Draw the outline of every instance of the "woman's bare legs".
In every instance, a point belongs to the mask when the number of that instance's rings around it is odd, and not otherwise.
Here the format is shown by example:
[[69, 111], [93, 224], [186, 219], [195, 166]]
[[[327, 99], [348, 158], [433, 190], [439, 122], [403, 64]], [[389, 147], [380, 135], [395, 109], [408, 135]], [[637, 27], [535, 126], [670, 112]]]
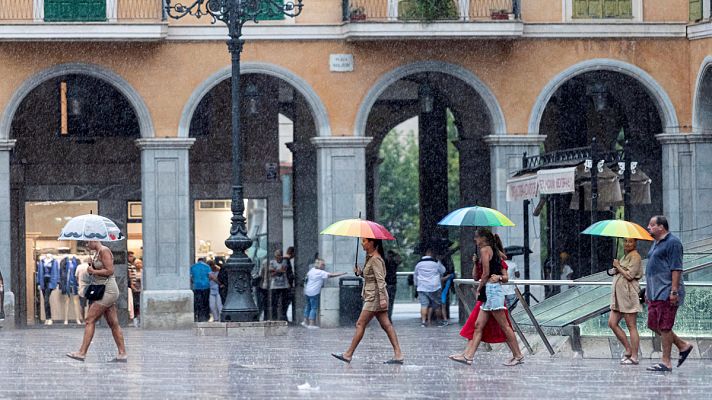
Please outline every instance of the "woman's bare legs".
[[485, 310], [480, 310], [480, 312], [475, 323], [475, 328], [472, 340], [468, 341], [465, 351], [460, 355], [469, 360], [473, 359], [477, 349], [481, 341], [483, 334], [484, 327], [485, 327], [489, 318], [489, 312], [483, 311]]
[[126, 358], [126, 353], [124, 337], [118, 320], [116, 304], [104, 310], [104, 316], [108, 324], [111, 329], [113, 337], [117, 346], [119, 359]]
[[509, 325], [507, 317], [505, 310], [495, 310], [491, 311], [492, 315], [499, 325], [501, 329], [504, 333], [506, 338], [507, 343], [512, 352], [514, 358], [518, 360], [523, 357], [513, 330]]
[[637, 328], [637, 313], [624, 313], [622, 318], [624, 318], [630, 334], [630, 359], [635, 362], [638, 362], [639, 342], [640, 344], [639, 334]]
[[[631, 345], [628, 340], [624, 331], [619, 325], [619, 323], [623, 316], [623, 314], [617, 311], [611, 310], [610, 313], [608, 323], [609, 328], [611, 329], [618, 340], [624, 346], [625, 350], [625, 357], [631, 357], [632, 355]], [[626, 324], [628, 321], [626, 318]], [[637, 357], [637, 351], [636, 353], [636, 359]]]
[[94, 335], [96, 322], [100, 319], [106, 308], [98, 303], [94, 303], [90, 305], [87, 315], [85, 323], [85, 330], [82, 343], [79, 352], [73, 354], [81, 357], [85, 357]]
[[351, 345], [349, 347], [346, 352], [343, 353], [343, 357], [347, 359], [347, 360], [351, 360], [356, 349], [363, 337], [366, 327], [373, 317], [374, 317], [375, 313], [367, 310], [362, 310], [360, 315], [356, 323], [356, 330], [352, 339]]
[[376, 316], [382, 328], [386, 333], [393, 348], [394, 352], [394, 360], [402, 360], [403, 358], [399, 344], [396, 332], [390, 320], [389, 320], [387, 311], [377, 312]]

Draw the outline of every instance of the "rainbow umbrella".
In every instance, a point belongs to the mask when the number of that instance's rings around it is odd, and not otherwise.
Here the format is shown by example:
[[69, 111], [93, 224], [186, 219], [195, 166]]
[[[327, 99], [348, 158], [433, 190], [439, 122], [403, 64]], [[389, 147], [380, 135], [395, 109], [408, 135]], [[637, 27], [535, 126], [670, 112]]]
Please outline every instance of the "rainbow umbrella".
[[361, 238], [365, 238], [389, 240], [395, 240], [391, 233], [384, 227], [376, 222], [365, 220], [359, 218], [357, 219], [347, 219], [335, 222], [319, 233], [322, 234]]
[[635, 223], [623, 220], [602, 220], [591, 225], [582, 232], [583, 234], [621, 238], [631, 238], [650, 241], [654, 240], [645, 228]]
[[510, 227], [515, 225], [512, 221], [503, 214], [497, 210], [485, 207], [475, 206], [471, 206], [458, 209], [450, 213], [438, 222], [439, 225], [456, 226], [490, 227], [499, 226]]
[[365, 238], [389, 240], [395, 240], [391, 233], [383, 226], [375, 222], [359, 218], [355, 219], [349, 219], [337, 221], [319, 233], [338, 236], [355, 237], [357, 238], [356, 245], [356, 257], [358, 254], [358, 247], [359, 243], [358, 238]]

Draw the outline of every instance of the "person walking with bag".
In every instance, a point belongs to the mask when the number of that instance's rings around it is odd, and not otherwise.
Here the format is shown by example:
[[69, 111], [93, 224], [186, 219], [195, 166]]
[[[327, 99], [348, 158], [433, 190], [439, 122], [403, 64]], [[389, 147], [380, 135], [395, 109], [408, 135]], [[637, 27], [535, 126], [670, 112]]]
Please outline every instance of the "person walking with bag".
[[382, 241], [378, 239], [362, 238], [361, 243], [363, 250], [367, 253], [366, 262], [362, 270], [357, 264], [354, 268], [355, 275], [364, 277], [364, 285], [362, 291], [362, 296], [364, 301], [362, 310], [356, 324], [356, 330], [349, 348], [343, 353], [331, 353], [332, 356], [347, 363], [351, 362], [353, 354], [363, 337], [366, 327], [375, 316], [386, 333], [394, 350], [394, 357], [383, 363], [388, 364], [403, 364], [404, 360], [395, 330], [388, 317], [388, 297], [385, 279], [386, 271]]
[[[642, 260], [636, 248], [637, 240], [629, 237], [624, 243], [625, 256], [620, 260], [613, 260], [615, 271], [612, 286], [610, 313], [608, 324], [616, 337], [624, 347], [625, 351], [620, 363], [624, 365], [638, 365], [639, 335], [636, 324], [637, 314], [642, 310], [638, 294], [640, 290], [639, 281], [642, 277]], [[625, 319], [626, 324], [630, 333], [630, 343], [623, 330], [619, 325], [621, 319]]]
[[127, 362], [127, 355], [123, 333], [119, 324], [116, 304], [119, 297], [119, 291], [114, 274], [114, 261], [112, 252], [108, 247], [104, 246], [98, 241], [90, 241], [86, 244], [88, 249], [96, 252], [87, 270], [92, 279], [91, 285], [87, 287], [85, 295], [90, 304], [85, 323], [85, 330], [82, 343], [78, 352], [66, 353], [67, 357], [80, 361], [84, 361], [95, 332], [95, 324], [103, 315], [110, 328], [118, 350], [117, 356], [111, 362]]

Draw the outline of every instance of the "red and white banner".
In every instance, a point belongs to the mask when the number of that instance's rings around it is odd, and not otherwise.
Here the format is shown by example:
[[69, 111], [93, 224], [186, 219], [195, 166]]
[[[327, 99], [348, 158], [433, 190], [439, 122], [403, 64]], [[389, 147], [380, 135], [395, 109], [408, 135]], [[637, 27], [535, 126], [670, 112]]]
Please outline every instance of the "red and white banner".
[[576, 167], [570, 167], [564, 168], [542, 170], [538, 170], [537, 175], [538, 189], [540, 194], [555, 194], [570, 193], [575, 191], [575, 175]]
[[520, 201], [532, 199], [538, 196], [537, 183], [537, 174], [532, 173], [509, 179], [507, 183], [506, 201]]

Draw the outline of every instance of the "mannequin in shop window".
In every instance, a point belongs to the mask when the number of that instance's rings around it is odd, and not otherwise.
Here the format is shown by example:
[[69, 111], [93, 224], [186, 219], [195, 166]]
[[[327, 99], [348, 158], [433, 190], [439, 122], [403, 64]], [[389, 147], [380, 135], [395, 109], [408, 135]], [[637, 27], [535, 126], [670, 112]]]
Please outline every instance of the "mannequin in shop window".
[[82, 321], [85, 320], [88, 303], [84, 296], [87, 286], [91, 284], [91, 276], [87, 272], [88, 266], [89, 268], [90, 257], [83, 257], [80, 264], [76, 268], [75, 273], [75, 277], [78, 287], [78, 293], [80, 306], [81, 310], [80, 314], [80, 318]]
[[79, 326], [81, 322], [79, 315], [78, 284], [76, 277], [76, 270], [79, 263], [76, 257], [72, 256], [64, 258], [60, 263], [60, 287], [62, 294], [67, 296], [66, 298], [64, 312], [64, 325], [68, 324], [69, 306], [72, 302], [75, 313], [76, 322]]
[[50, 297], [53, 290], [57, 287], [60, 276], [60, 272], [59, 263], [53, 258], [51, 254], [46, 254], [37, 262], [37, 278], [38, 288], [43, 295], [45, 314], [45, 325], [52, 325], [52, 319], [50, 301]]

